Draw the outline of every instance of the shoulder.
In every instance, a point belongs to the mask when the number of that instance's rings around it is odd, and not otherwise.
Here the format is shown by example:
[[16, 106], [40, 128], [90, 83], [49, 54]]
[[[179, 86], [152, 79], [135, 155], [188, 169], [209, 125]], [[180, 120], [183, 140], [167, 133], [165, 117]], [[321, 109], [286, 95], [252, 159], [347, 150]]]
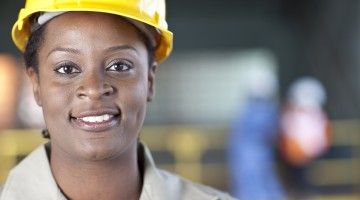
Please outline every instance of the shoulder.
[[142, 194], [140, 199], [143, 200], [157, 199], [158, 200], [165, 200], [169, 199], [176, 200], [234, 200], [234, 198], [229, 195], [225, 193], [204, 185], [198, 184], [167, 171], [159, 169], [155, 165], [150, 152], [144, 145], [140, 145], [143, 147], [142, 149], [144, 160], [144, 176], [143, 189]]
[[31, 153], [23, 160], [16, 166], [11, 170], [4, 185], [0, 196], [0, 200], [20, 200], [27, 199], [25, 200], [36, 199], [56, 199], [58, 195], [58, 188], [54, 179], [52, 175], [48, 159], [46, 153], [45, 146], [41, 145]]
[[158, 169], [165, 182], [168, 187], [172, 187], [183, 195], [183, 199], [187, 199], [198, 200], [202, 199], [217, 200], [236, 200], [228, 194], [207, 186], [193, 182], [167, 171]]

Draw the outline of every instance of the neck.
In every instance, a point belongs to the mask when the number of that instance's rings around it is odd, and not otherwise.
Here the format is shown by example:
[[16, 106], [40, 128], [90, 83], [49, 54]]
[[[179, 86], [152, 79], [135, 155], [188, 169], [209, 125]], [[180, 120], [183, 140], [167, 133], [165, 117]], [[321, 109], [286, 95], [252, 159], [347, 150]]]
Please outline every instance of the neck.
[[93, 161], [79, 161], [79, 159], [72, 159], [62, 152], [58, 152], [54, 149], [51, 150], [51, 168], [57, 183], [66, 197], [70, 199], [78, 200], [107, 199], [109, 200], [114, 199], [139, 199], [141, 191], [141, 179], [137, 156], [137, 146], [135, 145], [121, 156], [109, 160]]

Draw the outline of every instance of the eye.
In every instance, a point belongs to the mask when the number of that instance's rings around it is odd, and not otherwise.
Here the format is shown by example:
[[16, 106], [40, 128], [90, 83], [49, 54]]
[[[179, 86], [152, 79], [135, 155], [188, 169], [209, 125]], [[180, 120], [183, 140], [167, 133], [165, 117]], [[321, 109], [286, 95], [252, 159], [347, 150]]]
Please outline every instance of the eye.
[[55, 72], [62, 74], [69, 74], [80, 73], [80, 70], [73, 64], [64, 64], [54, 70], [57, 71]]
[[129, 71], [132, 67], [132, 63], [127, 61], [117, 61], [111, 64], [110, 65], [110, 66], [105, 69], [108, 71], [113, 71], [118, 72]]

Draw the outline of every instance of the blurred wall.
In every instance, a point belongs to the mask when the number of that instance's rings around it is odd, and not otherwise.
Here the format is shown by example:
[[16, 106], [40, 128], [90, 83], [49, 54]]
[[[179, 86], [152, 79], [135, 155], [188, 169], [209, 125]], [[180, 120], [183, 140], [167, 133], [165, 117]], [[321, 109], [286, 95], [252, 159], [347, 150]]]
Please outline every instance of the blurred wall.
[[175, 51], [186, 51], [190, 49], [207, 50], [211, 49], [218, 50], [246, 49], [259, 47], [270, 49], [277, 55], [279, 66], [280, 87], [283, 97], [289, 84], [298, 77], [304, 75], [312, 75], [321, 80], [327, 89], [329, 101], [327, 107], [331, 118], [360, 118], [360, 112], [360, 78], [360, 60], [358, 54], [360, 46], [360, 19], [360, 1], [354, 0], [339, 1], [335, 0], [321, 0], [317, 1], [307, 0], [300, 1], [292, 0], [277, 0], [267, 1], [255, 0], [251, 1], [239, 0], [214, 1], [202, 0], [193, 1], [184, 0], [182, 1], [168, 1], [169, 9], [168, 15], [170, 22], [170, 27], [175, 31]]

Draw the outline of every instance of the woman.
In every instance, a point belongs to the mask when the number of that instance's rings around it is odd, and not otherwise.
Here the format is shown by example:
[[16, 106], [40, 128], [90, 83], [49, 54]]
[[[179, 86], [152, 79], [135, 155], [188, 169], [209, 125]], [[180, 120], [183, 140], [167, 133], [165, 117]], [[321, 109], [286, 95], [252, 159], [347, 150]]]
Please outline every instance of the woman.
[[198, 185], [156, 168], [152, 160], [149, 150], [138, 141], [139, 135], [145, 115], [147, 103], [153, 98], [154, 90], [155, 74], [158, 64], [170, 54], [172, 43], [172, 34], [167, 29], [165, 18], [165, 2], [157, 0], [90, 0], [67, 0], [59, 1], [27, 0], [25, 8], [21, 10], [19, 17], [13, 29], [13, 40], [20, 50], [24, 50], [27, 73], [32, 82], [36, 102], [42, 107], [47, 129], [44, 133], [50, 138], [50, 142], [34, 151], [11, 172], [2, 192], [0, 200], [43, 199], [150, 199], [154, 200], [169, 199], [232, 199], [227, 195], [207, 187]]

